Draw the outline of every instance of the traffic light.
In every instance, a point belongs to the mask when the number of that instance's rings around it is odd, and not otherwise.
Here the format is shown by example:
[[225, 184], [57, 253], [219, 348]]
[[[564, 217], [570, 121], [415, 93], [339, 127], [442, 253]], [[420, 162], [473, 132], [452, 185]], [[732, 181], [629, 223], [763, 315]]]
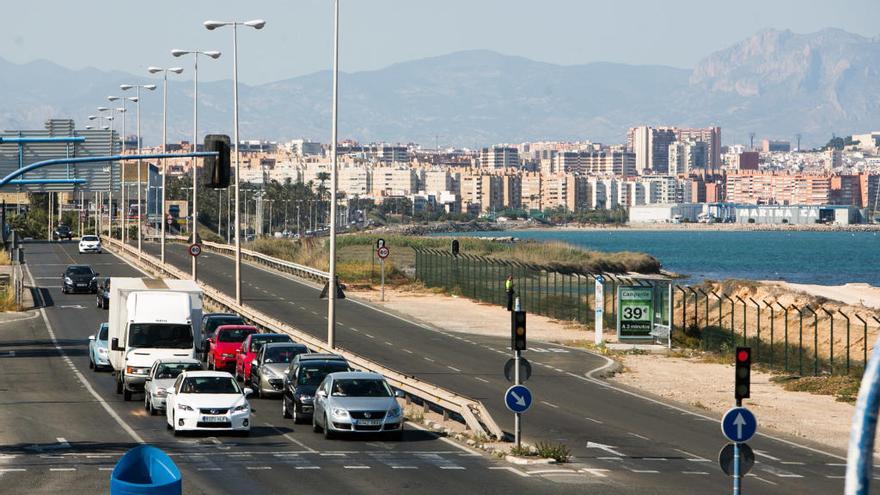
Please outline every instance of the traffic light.
[[453, 239], [455, 240], [452, 240], [451, 248], [452, 254], [457, 256], [459, 253], [459, 242], [457, 239]]
[[750, 377], [751, 355], [751, 349], [748, 347], [737, 347], [735, 355], [735, 399], [738, 401], [742, 399], [750, 397]]
[[511, 311], [512, 319], [511, 331], [512, 345], [512, 349], [516, 351], [526, 350], [526, 311]]
[[231, 171], [230, 158], [230, 138], [226, 135], [211, 134], [205, 136], [204, 151], [209, 152], [218, 152], [218, 156], [209, 156], [205, 157], [204, 161], [206, 176], [206, 186], [210, 188], [220, 189], [229, 187]]

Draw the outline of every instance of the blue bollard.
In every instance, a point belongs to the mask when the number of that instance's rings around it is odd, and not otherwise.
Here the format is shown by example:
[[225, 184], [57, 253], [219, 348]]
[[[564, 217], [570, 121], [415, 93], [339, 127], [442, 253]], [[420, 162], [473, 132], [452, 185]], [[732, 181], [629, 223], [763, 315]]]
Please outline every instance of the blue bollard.
[[158, 448], [148, 445], [141, 445], [130, 450], [119, 460], [111, 473], [110, 495], [182, 495], [182, 483], [180, 471], [168, 455]]

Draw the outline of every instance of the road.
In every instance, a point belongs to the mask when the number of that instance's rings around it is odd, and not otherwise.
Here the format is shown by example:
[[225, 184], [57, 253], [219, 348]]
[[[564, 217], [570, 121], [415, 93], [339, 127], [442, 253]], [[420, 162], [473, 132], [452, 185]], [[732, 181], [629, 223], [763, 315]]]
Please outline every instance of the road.
[[78, 255], [74, 243], [27, 243], [27, 266], [45, 306], [42, 310], [9, 316], [0, 314], [0, 357], [4, 365], [0, 380], [0, 493], [108, 493], [110, 470], [124, 451], [143, 441], [167, 451], [182, 470], [185, 494], [319, 492], [336, 493], [392, 493], [417, 490], [422, 493], [582, 493], [584, 486], [595, 486], [595, 493], [641, 493], [639, 486], [628, 486], [563, 467], [515, 467], [409, 425], [401, 442], [391, 442], [378, 438], [327, 440], [310, 429], [281, 418], [279, 401], [254, 399], [253, 429], [249, 437], [195, 435], [178, 438], [166, 430], [162, 417], [148, 417], [140, 400], [125, 402], [116, 394], [110, 373], [88, 370], [87, 339], [107, 317], [107, 311], [94, 308], [94, 295], [62, 295], [59, 275], [67, 264], [89, 263], [104, 276], [138, 276], [142, 275], [113, 255]]
[[[530, 442], [547, 441], [566, 443], [576, 460], [568, 467], [616, 486], [649, 487], [652, 493], [716, 493], [730, 483], [717, 466], [717, 453], [725, 445], [717, 418], [706, 416], [706, 412], [666, 403], [660, 399], [592, 377], [594, 372], [609, 364], [605, 357], [555, 345], [533, 343], [524, 354], [532, 363], [535, 371], [528, 383], [536, 403], [524, 416], [524, 438]], [[441, 322], [412, 321], [348, 298], [338, 303], [336, 344], [397, 370], [483, 401], [504, 429], [512, 432], [513, 418], [503, 405], [502, 394], [508, 385], [501, 372], [510, 352], [508, 339], [443, 332]], [[750, 493], [829, 493], [842, 491], [845, 454], [798, 439], [760, 435], [749, 443], [758, 454], [758, 463], [746, 479]], [[318, 298], [319, 286], [257, 266], [243, 264], [243, 302], [320, 338], [326, 338], [326, 302]], [[228, 256], [205, 252], [200, 258], [200, 280], [233, 295], [234, 262]], [[169, 243], [166, 247], [166, 261], [188, 272], [190, 265], [185, 245]], [[158, 254], [158, 244], [146, 243], [147, 252]], [[732, 389], [732, 383], [717, 386]]]

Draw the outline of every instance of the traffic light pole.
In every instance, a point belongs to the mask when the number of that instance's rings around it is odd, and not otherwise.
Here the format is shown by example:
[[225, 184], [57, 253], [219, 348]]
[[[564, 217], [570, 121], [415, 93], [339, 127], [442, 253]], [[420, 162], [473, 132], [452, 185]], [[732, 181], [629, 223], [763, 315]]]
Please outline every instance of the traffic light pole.
[[[521, 413], [516, 412], [515, 416], [514, 426], [515, 446], [518, 452], [521, 447]], [[520, 367], [521, 361], [521, 350], [514, 350], [514, 381], [515, 385], [521, 385]], [[520, 299], [517, 297], [515, 301], [515, 311], [521, 311]]]

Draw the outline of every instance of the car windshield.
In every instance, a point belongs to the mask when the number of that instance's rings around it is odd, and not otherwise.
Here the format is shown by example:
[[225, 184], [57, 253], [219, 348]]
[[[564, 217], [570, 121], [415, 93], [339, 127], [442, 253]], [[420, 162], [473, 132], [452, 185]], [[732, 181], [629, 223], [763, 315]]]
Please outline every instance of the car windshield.
[[255, 329], [251, 328], [236, 328], [234, 329], [225, 329], [220, 331], [217, 338], [218, 342], [230, 342], [239, 343], [244, 341], [247, 337], [249, 335], [255, 332]]
[[241, 317], [232, 315], [220, 316], [211, 317], [205, 324], [205, 334], [208, 335], [212, 334], [219, 326], [226, 325], [244, 325], [245, 321]]
[[82, 237], [82, 241], [92, 242], [100, 240], [96, 237], [98, 236], [92, 236], [88, 235]]
[[185, 379], [181, 387], [180, 393], [185, 394], [233, 394], [240, 393], [240, 389], [234, 379], [230, 376], [208, 376], [206, 377], [190, 377]]
[[139, 347], [152, 348], [191, 348], [193, 344], [192, 330], [189, 325], [173, 324], [132, 324], [129, 328], [129, 346], [137, 348]]
[[336, 372], [351, 371], [346, 363], [341, 362], [330, 362], [318, 364], [310, 364], [302, 366], [299, 370], [299, 375], [297, 379], [297, 383], [302, 386], [318, 386], [328, 374]]
[[333, 382], [333, 387], [332, 396], [339, 397], [390, 397], [392, 394], [384, 380], [372, 379], [338, 379]]
[[290, 363], [296, 355], [304, 353], [305, 349], [300, 346], [274, 346], [267, 349], [264, 359], [264, 363]]
[[100, 326], [99, 333], [97, 339], [102, 341], [106, 341], [108, 338], [108, 327], [105, 323]]
[[174, 379], [181, 373], [184, 371], [195, 371], [204, 369], [200, 363], [176, 363], [171, 362], [167, 363], [162, 363], [157, 366], [155, 377], [157, 379]]
[[277, 335], [273, 336], [262, 336], [258, 339], [251, 339], [250, 352], [255, 353], [259, 352], [263, 345], [268, 342], [290, 342], [290, 337], [283, 335]]
[[92, 275], [93, 273], [91, 267], [87, 266], [69, 266], [67, 270], [68, 275]]

